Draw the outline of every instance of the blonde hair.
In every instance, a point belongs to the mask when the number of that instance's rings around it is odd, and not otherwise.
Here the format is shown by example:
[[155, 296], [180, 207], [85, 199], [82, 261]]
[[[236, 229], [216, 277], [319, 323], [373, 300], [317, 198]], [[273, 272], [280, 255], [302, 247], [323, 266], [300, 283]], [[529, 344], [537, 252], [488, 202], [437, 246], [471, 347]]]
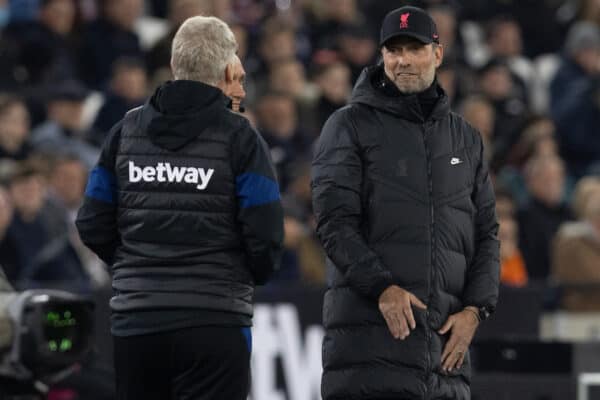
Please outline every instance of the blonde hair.
[[226, 23], [215, 17], [196, 16], [187, 19], [179, 28], [173, 40], [171, 62], [173, 75], [176, 80], [193, 80], [216, 86], [224, 77], [226, 66], [234, 61], [237, 49], [237, 45], [234, 35]]

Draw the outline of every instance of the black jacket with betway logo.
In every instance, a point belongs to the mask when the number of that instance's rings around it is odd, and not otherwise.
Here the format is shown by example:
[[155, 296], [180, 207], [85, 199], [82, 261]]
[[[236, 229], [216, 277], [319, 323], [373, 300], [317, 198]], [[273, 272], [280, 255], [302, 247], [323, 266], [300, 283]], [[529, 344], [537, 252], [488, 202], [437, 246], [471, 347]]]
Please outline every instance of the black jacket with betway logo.
[[[441, 371], [441, 353], [450, 335], [440, 335], [438, 331], [449, 316], [468, 305], [493, 309], [497, 302], [499, 278], [499, 250], [493, 189], [488, 174], [480, 135], [458, 115], [450, 112], [447, 96], [437, 84], [419, 95], [388, 95], [381, 77], [383, 68], [375, 67], [365, 70], [354, 89], [350, 104], [334, 113], [324, 126], [319, 139], [313, 164], [313, 200], [318, 226], [318, 234], [326, 250], [332, 281], [324, 300], [323, 320], [326, 330], [323, 346], [323, 367], [322, 392], [324, 400], [392, 399], [469, 400], [470, 360], [468, 354], [462, 367], [446, 374]], [[393, 283], [409, 291], [428, 305], [427, 312], [413, 307], [416, 327], [405, 340], [394, 340], [378, 307], [378, 297]]]
[[77, 225], [82, 241], [112, 267], [114, 296], [111, 300], [113, 334], [122, 336], [148, 333], [199, 325], [228, 325], [247, 326], [251, 324], [254, 284], [263, 284], [278, 264], [283, 238], [283, 214], [274, 170], [266, 144], [245, 118], [227, 109], [227, 99], [219, 89], [198, 82], [174, 81], [162, 85], [145, 105], [131, 111], [110, 132], [97, 165], [90, 174], [84, 203], [78, 214]]

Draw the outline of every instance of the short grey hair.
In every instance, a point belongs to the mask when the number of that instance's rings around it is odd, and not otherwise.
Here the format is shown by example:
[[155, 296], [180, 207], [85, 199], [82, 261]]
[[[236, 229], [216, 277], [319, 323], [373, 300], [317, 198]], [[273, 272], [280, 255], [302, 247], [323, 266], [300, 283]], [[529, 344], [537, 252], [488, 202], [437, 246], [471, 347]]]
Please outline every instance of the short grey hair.
[[179, 79], [198, 81], [215, 86], [220, 81], [224, 78], [224, 72], [227, 65], [233, 62], [236, 55], [237, 45], [234, 34], [225, 22], [215, 17], [194, 16], [188, 19], [180, 26], [173, 40], [172, 47], [171, 63], [174, 79]]

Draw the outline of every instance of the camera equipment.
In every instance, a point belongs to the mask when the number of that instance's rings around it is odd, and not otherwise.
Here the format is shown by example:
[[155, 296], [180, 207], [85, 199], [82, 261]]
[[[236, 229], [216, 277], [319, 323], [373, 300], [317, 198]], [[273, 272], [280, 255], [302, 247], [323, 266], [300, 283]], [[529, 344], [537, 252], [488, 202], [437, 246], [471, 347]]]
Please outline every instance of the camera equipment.
[[3, 383], [0, 388], [0, 396], [3, 391], [10, 391], [11, 384], [22, 387], [30, 386], [41, 392], [47, 389], [47, 385], [57, 381], [68, 374], [87, 353], [91, 347], [93, 323], [93, 303], [79, 296], [64, 291], [35, 289], [22, 292], [0, 292], [0, 377]]

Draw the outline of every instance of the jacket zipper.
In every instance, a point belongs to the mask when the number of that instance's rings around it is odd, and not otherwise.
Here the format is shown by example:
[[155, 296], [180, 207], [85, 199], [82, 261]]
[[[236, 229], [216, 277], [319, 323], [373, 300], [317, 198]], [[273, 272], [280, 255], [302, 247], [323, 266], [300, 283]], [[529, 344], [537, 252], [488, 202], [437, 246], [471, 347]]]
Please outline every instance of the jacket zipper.
[[[430, 214], [430, 226], [431, 248], [431, 259], [427, 304], [429, 306], [431, 302], [433, 291], [433, 287], [435, 280], [435, 252], [436, 240], [434, 227], [435, 215], [433, 199], [434, 199], [433, 192], [432, 159], [428, 142], [427, 123], [422, 124], [423, 139], [425, 150], [427, 167], [428, 187]], [[429, 399], [429, 379], [432, 373], [431, 346], [432, 337], [431, 328], [429, 325], [429, 310], [426, 310], [426, 324], [427, 350], [426, 388], [425, 399]]]

